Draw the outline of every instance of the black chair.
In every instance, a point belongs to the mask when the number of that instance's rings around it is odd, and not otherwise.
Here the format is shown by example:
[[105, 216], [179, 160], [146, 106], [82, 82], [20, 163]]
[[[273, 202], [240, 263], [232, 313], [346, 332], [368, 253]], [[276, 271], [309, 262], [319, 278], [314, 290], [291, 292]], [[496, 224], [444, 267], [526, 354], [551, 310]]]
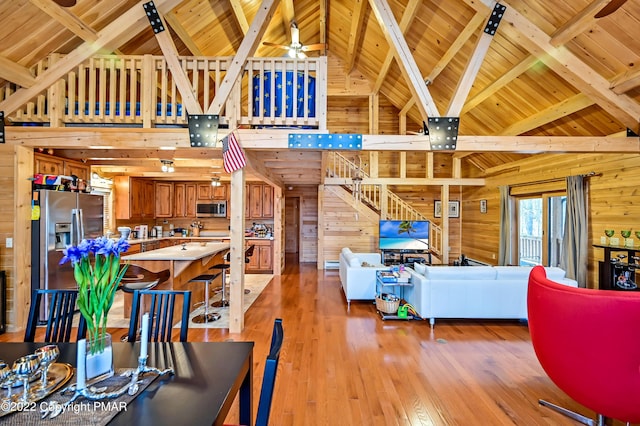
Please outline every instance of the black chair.
[[[73, 319], [76, 309], [76, 301], [78, 294], [78, 290], [66, 289], [37, 289], [32, 291], [31, 305], [24, 340], [26, 342], [34, 342], [37, 325], [41, 307], [44, 302], [48, 308], [44, 341], [54, 343], [65, 342], [69, 342], [72, 328]], [[76, 339], [82, 339], [86, 337], [86, 322], [83, 316], [79, 314], [79, 319]]]
[[280, 353], [284, 337], [282, 319], [277, 318], [274, 323], [270, 351], [267, 357], [265, 365], [263, 379], [257, 413], [256, 422], [256, 426], [266, 426], [268, 425], [275, 384], [276, 375], [279, 361]]
[[210, 285], [221, 273], [216, 274], [204, 274], [197, 276], [189, 281], [191, 283], [204, 283], [205, 287], [204, 297], [204, 301], [195, 304], [193, 306], [204, 305], [204, 312], [192, 318], [193, 323], [206, 323], [213, 322], [221, 318], [220, 314], [216, 312], [209, 312], [209, 301]]
[[[222, 285], [220, 290], [222, 294], [220, 301], [213, 302], [211, 306], [218, 307], [224, 307], [229, 306], [229, 302], [226, 296], [226, 271], [231, 266], [227, 263], [213, 265], [212, 269], [221, 269], [222, 281]], [[245, 251], [245, 263], [249, 263], [251, 256], [253, 256], [255, 245], [251, 244]], [[230, 258], [230, 252], [228, 252], [224, 257], [225, 262], [229, 262]], [[245, 289], [243, 294], [249, 294], [251, 290]]]
[[[150, 290], [156, 287], [157, 285], [166, 281], [170, 278], [170, 273], [169, 269], [163, 270], [157, 273], [152, 272], [144, 268], [134, 265], [129, 265], [121, 281], [119, 288], [124, 292], [132, 294], [139, 290]], [[144, 304], [144, 298], [141, 301], [141, 309], [139, 309], [140, 315], [138, 319], [138, 324], [140, 324], [142, 315], [146, 310]], [[128, 335], [121, 337], [121, 341], [129, 341]], [[138, 336], [135, 340], [139, 340], [140, 330], [138, 328]]]
[[128, 341], [133, 342], [135, 340], [138, 329], [138, 320], [140, 312], [141, 298], [148, 295], [151, 299], [149, 314], [150, 321], [149, 330], [149, 340], [156, 342], [166, 342], [171, 341], [171, 335], [173, 326], [174, 308], [177, 297], [181, 295], [183, 299], [182, 308], [180, 338], [180, 342], [186, 342], [189, 322], [189, 311], [191, 299], [191, 291], [163, 290], [138, 290], [133, 293], [133, 302], [129, 329], [128, 334]]

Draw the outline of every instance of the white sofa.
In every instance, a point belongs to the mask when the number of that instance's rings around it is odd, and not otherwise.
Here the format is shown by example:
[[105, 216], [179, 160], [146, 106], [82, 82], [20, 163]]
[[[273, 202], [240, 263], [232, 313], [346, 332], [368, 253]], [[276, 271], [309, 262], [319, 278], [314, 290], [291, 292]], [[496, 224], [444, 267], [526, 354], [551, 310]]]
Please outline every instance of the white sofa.
[[[498, 319], [527, 319], [527, 297], [528, 279], [532, 266], [434, 266], [415, 264], [415, 270], [407, 269], [411, 274], [412, 286], [404, 288], [404, 299], [414, 307], [422, 318], [429, 318], [432, 328], [436, 318], [475, 318]], [[545, 267], [548, 279], [577, 288], [577, 281], [565, 277], [565, 271], [556, 267]]]
[[[343, 248], [340, 254], [339, 274], [349, 310], [351, 300], [371, 300], [375, 299], [376, 289], [376, 270], [389, 269], [381, 263], [381, 253], [354, 253], [348, 248]], [[362, 266], [365, 261], [367, 266]]]

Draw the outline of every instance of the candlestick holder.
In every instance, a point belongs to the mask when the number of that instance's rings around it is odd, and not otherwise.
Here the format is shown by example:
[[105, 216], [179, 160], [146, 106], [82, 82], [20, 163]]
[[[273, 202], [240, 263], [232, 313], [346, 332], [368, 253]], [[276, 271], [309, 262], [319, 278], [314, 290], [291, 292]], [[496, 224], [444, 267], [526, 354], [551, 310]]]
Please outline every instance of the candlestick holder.
[[123, 373], [122, 372], [122, 376], [129, 377], [130, 375], [131, 379], [128, 391], [130, 395], [134, 395], [138, 389], [138, 378], [145, 373], [151, 372], [159, 375], [170, 374], [174, 374], [173, 368], [168, 368], [161, 370], [157, 368], [153, 367], [148, 367], [146, 364], [148, 356], [139, 356], [138, 361], [138, 367], [134, 370], [128, 370]]

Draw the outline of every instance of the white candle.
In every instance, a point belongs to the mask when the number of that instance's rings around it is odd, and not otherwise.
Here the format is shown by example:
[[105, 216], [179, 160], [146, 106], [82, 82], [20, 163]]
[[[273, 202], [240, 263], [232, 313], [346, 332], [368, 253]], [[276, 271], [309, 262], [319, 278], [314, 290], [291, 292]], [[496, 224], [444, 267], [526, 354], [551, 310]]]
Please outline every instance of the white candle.
[[79, 390], [86, 388], [86, 339], [82, 339], [77, 341], [77, 363], [76, 374], [77, 376], [76, 389]]
[[145, 313], [142, 318], [141, 344], [141, 348], [140, 355], [141, 358], [147, 358], [147, 352], [149, 336], [149, 314]]

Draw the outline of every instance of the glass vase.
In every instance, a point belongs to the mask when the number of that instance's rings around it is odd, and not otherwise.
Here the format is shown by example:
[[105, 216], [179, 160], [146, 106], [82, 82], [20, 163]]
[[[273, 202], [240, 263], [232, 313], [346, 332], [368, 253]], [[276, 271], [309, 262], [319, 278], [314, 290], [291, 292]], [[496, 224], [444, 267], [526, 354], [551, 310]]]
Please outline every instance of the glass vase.
[[87, 339], [86, 358], [85, 364], [86, 368], [86, 380], [92, 382], [96, 382], [107, 378], [113, 376], [114, 372], [113, 358], [112, 337], [109, 333], [104, 333], [104, 337], [99, 337], [95, 339]]

